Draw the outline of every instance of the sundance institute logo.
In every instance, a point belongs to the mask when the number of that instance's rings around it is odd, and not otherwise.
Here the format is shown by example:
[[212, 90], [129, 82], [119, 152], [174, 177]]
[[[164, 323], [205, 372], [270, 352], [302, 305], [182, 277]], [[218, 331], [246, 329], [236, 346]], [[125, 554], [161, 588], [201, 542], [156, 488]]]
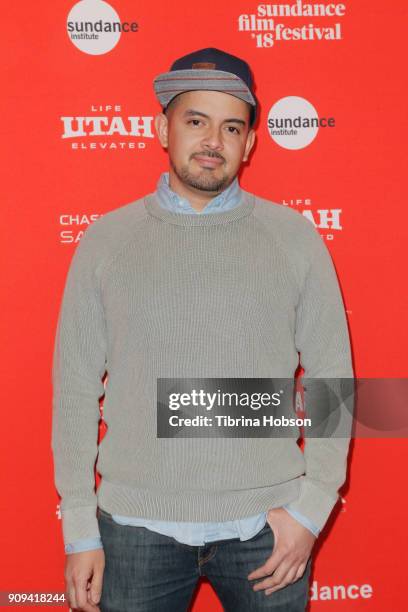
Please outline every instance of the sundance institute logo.
[[267, 125], [268, 131], [272, 139], [280, 146], [287, 149], [302, 149], [309, 145], [316, 137], [320, 128], [331, 128], [335, 127], [335, 121], [334, 117], [319, 117], [316, 108], [307, 100], [298, 96], [287, 96], [279, 100], [273, 105], [268, 114]]
[[122, 33], [134, 33], [138, 32], [138, 24], [135, 22], [121, 21], [116, 11], [106, 2], [102, 0], [82, 0], [75, 4], [69, 13], [67, 20], [67, 34], [72, 43], [82, 52], [93, 55], [98, 55], [106, 53], [112, 50], [118, 43]]

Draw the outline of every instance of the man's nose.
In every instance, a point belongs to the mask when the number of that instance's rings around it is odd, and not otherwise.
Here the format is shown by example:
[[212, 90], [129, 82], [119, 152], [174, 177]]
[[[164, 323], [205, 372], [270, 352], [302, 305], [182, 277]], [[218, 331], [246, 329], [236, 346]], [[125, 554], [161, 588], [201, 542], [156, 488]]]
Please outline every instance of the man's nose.
[[207, 129], [208, 131], [202, 140], [203, 147], [208, 147], [215, 150], [219, 150], [223, 149], [223, 141], [221, 132], [219, 128], [215, 127]]

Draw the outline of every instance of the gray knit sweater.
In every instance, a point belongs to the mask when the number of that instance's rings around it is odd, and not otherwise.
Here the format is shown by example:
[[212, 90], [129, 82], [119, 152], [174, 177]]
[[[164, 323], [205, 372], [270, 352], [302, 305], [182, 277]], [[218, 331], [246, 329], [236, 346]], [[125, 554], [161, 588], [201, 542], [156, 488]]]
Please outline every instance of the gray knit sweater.
[[[111, 513], [172, 521], [227, 521], [251, 515], [288, 503], [322, 529], [338, 499], [338, 490], [345, 480], [349, 438], [307, 438], [303, 454], [294, 438], [156, 438], [156, 405], [157, 377], [292, 378], [300, 360], [307, 377], [353, 377], [349, 338], [343, 302], [331, 257], [319, 233], [307, 219], [293, 210], [243, 190], [243, 202], [233, 209], [211, 215], [181, 214], [162, 209], [154, 193], [103, 215], [87, 228], [74, 254], [66, 281], [57, 325], [52, 375], [53, 381], [52, 445], [56, 486], [60, 496], [64, 543], [100, 535], [96, 514], [97, 505]], [[108, 430], [98, 448], [99, 398], [104, 395], [104, 417]], [[94, 463], [103, 480], [95, 493]], [[106, 371], [108, 376], [105, 390], [102, 379]]]

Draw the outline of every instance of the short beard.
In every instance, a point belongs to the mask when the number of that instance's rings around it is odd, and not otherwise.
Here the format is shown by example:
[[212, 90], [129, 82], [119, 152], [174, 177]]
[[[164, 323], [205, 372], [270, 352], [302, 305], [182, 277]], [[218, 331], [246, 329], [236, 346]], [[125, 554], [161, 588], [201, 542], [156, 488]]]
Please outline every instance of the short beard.
[[220, 178], [214, 177], [210, 172], [203, 169], [202, 175], [196, 176], [190, 173], [187, 166], [184, 166], [179, 169], [176, 168], [170, 157], [169, 162], [176, 175], [182, 183], [198, 190], [208, 192], [221, 192], [230, 182], [230, 178], [226, 173]]

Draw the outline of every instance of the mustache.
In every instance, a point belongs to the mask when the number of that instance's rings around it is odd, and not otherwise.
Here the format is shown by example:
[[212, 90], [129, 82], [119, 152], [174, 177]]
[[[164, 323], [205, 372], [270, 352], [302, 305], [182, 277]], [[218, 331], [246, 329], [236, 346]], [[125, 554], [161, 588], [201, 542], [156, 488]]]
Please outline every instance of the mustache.
[[216, 153], [206, 152], [202, 152], [200, 153], [194, 154], [193, 157], [199, 156], [202, 157], [215, 158], [220, 159], [225, 161], [223, 157]]

